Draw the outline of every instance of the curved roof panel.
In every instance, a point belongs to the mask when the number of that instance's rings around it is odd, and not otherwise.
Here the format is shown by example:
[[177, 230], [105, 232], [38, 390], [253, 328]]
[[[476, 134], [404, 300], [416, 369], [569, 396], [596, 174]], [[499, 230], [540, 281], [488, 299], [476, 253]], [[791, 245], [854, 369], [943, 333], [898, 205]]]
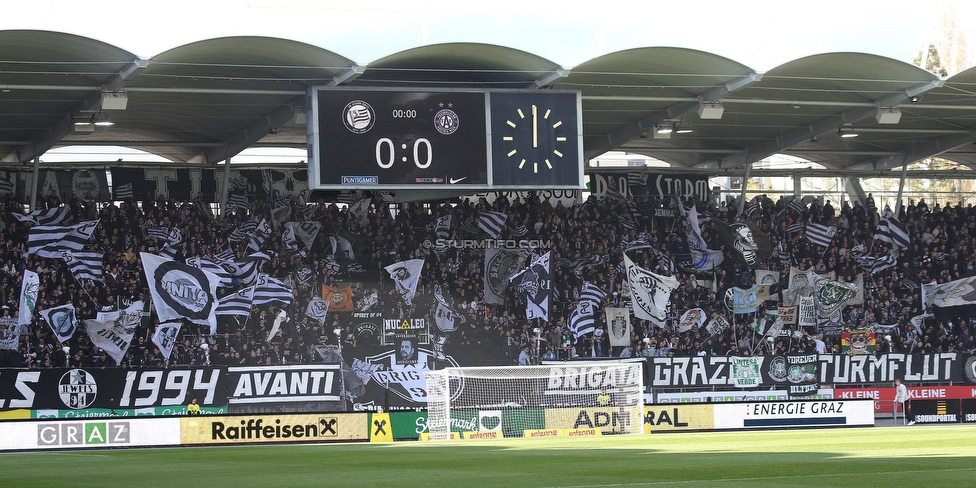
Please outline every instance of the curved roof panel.
[[[568, 68], [531, 53], [497, 45], [470, 43], [433, 44], [392, 54], [365, 67], [321, 47], [283, 39], [264, 37], [227, 37], [186, 44], [146, 59], [93, 39], [54, 32], [12, 30], [0, 34], [0, 161], [19, 163], [28, 161], [52, 148], [67, 145], [127, 146], [148, 151], [176, 162], [215, 164], [249, 147], [267, 145], [305, 148], [304, 104], [307, 87], [323, 85], [441, 88], [499, 88], [579, 90], [582, 99], [584, 152], [588, 160], [613, 149], [648, 155], [680, 167], [733, 171], [776, 153], [794, 155], [836, 170], [879, 171], [931, 156], [939, 155], [971, 166], [976, 161], [976, 69], [943, 80], [915, 66], [887, 58], [859, 53], [831, 53], [808, 56], [760, 73], [735, 61], [708, 52], [672, 47], [646, 47], [611, 53]], [[76, 133], [73, 122], [95, 116], [116, 122], [112, 127]], [[102, 108], [102, 92], [123, 92], [128, 102], [124, 110]], [[682, 134], [657, 135], [662, 128], [681, 128]], [[858, 132], [857, 138], [842, 138], [840, 132]]]

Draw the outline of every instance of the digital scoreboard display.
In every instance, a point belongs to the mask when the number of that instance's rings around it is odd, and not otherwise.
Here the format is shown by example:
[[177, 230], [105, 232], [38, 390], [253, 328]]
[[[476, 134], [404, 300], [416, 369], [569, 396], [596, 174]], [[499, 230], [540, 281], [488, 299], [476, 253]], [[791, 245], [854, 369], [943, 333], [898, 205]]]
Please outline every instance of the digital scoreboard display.
[[453, 188], [477, 190], [495, 188], [518, 189], [579, 188], [583, 186], [580, 104], [578, 93], [543, 90], [430, 90], [315, 87], [309, 90], [310, 105], [308, 129], [309, 189], [341, 190], [444, 189]]

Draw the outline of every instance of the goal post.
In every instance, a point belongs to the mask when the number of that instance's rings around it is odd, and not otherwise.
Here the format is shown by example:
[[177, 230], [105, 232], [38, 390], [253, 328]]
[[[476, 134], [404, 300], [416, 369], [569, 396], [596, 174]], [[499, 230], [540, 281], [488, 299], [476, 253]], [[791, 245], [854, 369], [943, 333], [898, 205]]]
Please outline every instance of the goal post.
[[588, 432], [594, 435], [621, 434], [638, 434], [643, 432], [643, 375], [641, 363], [607, 363], [588, 362], [560, 365], [476, 367], [456, 367], [424, 372], [427, 389], [427, 424], [430, 439], [450, 439], [452, 432], [457, 436], [498, 438], [543, 435], [558, 435], [557, 431]]

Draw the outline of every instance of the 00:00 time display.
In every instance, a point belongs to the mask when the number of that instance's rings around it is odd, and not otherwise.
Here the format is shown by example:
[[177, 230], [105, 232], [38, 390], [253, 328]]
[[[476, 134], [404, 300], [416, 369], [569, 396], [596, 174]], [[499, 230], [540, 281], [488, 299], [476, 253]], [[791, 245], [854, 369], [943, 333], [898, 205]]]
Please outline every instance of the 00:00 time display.
[[[380, 138], [377, 142], [375, 148], [375, 160], [379, 167], [385, 169], [392, 167], [396, 160], [397, 156], [395, 143], [390, 138]], [[413, 142], [412, 155], [414, 164], [421, 169], [427, 169], [431, 164], [433, 159], [432, 152], [432, 147], [430, 141], [425, 138], [418, 138]], [[400, 150], [408, 150], [408, 144], [403, 142], [400, 146]], [[401, 161], [406, 163], [409, 158], [405, 155], [400, 157]], [[402, 112], [410, 112], [408, 111], [399, 111]]]
[[392, 118], [408, 118], [412, 119], [417, 117], [417, 110], [413, 110], [393, 109], [392, 112]]

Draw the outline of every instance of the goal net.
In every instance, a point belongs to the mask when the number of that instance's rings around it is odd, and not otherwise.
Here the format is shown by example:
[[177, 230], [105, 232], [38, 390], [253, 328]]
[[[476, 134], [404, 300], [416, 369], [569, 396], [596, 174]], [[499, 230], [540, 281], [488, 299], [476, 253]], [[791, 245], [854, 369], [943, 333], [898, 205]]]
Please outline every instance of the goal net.
[[486, 367], [460, 367], [424, 372], [427, 387], [428, 429], [430, 439], [450, 439], [452, 431], [456, 436], [489, 438], [537, 436], [570, 435], [638, 434], [642, 432], [643, 414], [643, 376], [641, 363], [578, 363], [572, 366], [554, 365]]

